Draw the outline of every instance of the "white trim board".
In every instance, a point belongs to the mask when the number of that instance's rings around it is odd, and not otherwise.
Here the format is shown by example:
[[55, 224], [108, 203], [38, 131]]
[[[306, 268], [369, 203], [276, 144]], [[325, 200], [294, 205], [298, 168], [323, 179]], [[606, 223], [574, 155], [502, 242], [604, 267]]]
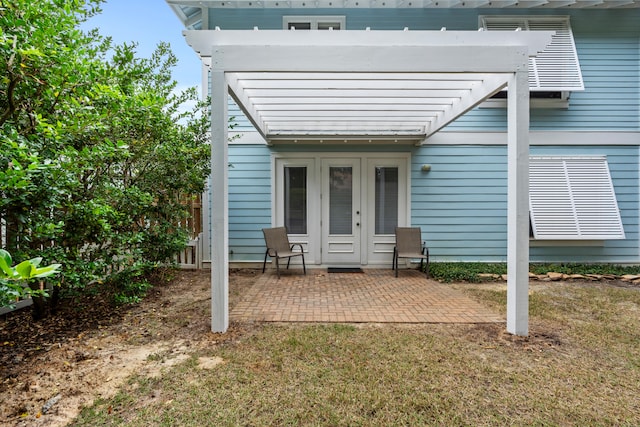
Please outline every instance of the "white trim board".
[[[589, 145], [600, 146], [613, 145], [640, 146], [640, 132], [616, 131], [531, 131], [529, 135], [531, 146], [559, 146], [574, 145], [578, 146]], [[471, 132], [441, 131], [426, 140], [422, 145], [507, 145], [507, 132]], [[230, 136], [234, 138], [230, 145], [268, 145], [258, 132], [252, 131], [242, 131], [240, 132], [231, 132]], [[337, 145], [354, 142], [350, 139], [339, 139], [330, 142]], [[362, 140], [361, 143], [382, 143], [386, 141], [370, 141]], [[315, 143], [309, 140], [309, 144]]]
[[[530, 145], [549, 146], [580, 145], [595, 145], [599, 146], [614, 145], [623, 145], [636, 146], [640, 145], [640, 132], [612, 131], [531, 131], [529, 134]], [[426, 140], [422, 145], [507, 145], [507, 132], [453, 132], [441, 131]]]

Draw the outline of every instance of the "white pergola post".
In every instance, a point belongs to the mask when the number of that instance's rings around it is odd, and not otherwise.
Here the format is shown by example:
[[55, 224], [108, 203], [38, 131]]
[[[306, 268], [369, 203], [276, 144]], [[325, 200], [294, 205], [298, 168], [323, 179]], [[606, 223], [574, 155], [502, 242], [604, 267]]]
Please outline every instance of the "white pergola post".
[[211, 185], [212, 195], [210, 202], [212, 234], [211, 245], [212, 262], [211, 267], [211, 331], [216, 332], [226, 332], [229, 322], [228, 297], [229, 282], [228, 267], [228, 147], [228, 111], [227, 100], [228, 90], [224, 71], [211, 70], [211, 167]]
[[527, 68], [525, 63], [525, 67], [515, 72], [508, 85], [508, 201], [507, 212], [508, 216], [507, 255], [507, 331], [512, 334], [528, 336], [528, 295], [529, 251], [529, 110], [529, 93]]

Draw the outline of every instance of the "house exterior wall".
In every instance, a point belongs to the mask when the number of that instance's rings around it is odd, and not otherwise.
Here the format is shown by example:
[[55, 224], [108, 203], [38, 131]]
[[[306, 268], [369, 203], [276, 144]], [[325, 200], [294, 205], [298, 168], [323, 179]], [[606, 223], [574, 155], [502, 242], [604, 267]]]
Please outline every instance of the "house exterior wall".
[[[531, 155], [606, 156], [609, 166], [626, 236], [625, 240], [611, 240], [588, 243], [554, 243], [542, 246], [533, 243], [530, 252], [531, 262], [587, 262], [640, 263], [640, 257], [640, 185], [640, 9], [604, 10], [442, 9], [218, 9], [209, 16], [210, 28], [218, 26], [223, 29], [282, 29], [282, 15], [345, 15], [347, 29], [388, 29], [437, 30], [444, 26], [449, 30], [477, 30], [479, 15], [569, 15], [583, 75], [585, 91], [571, 93], [569, 109], [539, 108], [531, 109], [531, 130], [552, 132], [555, 144], [532, 141]], [[263, 144], [248, 144], [246, 137], [230, 144], [229, 197], [229, 245], [231, 262], [263, 261], [264, 245], [261, 229], [272, 225], [272, 154], [291, 151], [372, 152], [382, 151], [411, 152], [411, 224], [423, 228], [434, 261], [466, 261], [505, 262], [507, 258], [506, 240], [507, 234], [507, 145], [501, 138], [475, 143], [472, 135], [505, 132], [507, 111], [503, 108], [476, 108], [449, 125], [442, 133], [468, 135], [456, 142], [444, 144], [427, 140], [422, 147], [404, 146], [391, 147], [373, 146], [267, 146]], [[236, 117], [236, 132], [253, 131], [252, 127], [232, 102], [229, 114]], [[594, 135], [602, 136], [601, 143], [593, 143]], [[432, 165], [429, 172], [421, 171], [424, 164]], [[580, 132], [589, 138], [582, 144]]]
[[[436, 145], [422, 147], [415, 150], [412, 157], [412, 224], [422, 226], [425, 232], [435, 261], [464, 261], [505, 262], [507, 257], [506, 242], [507, 231], [506, 216], [507, 205], [506, 194], [507, 176], [506, 147], [502, 145]], [[530, 258], [532, 262], [592, 262], [635, 263], [639, 261], [638, 246], [638, 146], [532, 146], [530, 155], [606, 155], [609, 165], [626, 235], [626, 240], [609, 240], [601, 242], [594, 246], [583, 243], [542, 246], [531, 245]], [[421, 164], [431, 164], [431, 170], [426, 174], [421, 171]]]
[[[506, 145], [429, 145], [421, 147], [405, 147], [411, 154], [411, 224], [423, 229], [434, 261], [462, 261], [507, 262], [506, 188], [507, 182]], [[531, 155], [606, 155], [608, 161], [626, 235], [626, 240], [611, 240], [590, 244], [580, 243], [570, 244], [566, 243], [531, 247], [530, 258], [532, 262], [589, 262], [640, 263], [638, 214], [640, 205], [638, 187], [640, 154], [638, 146], [568, 146], [531, 146]], [[272, 226], [271, 197], [272, 172], [271, 154], [289, 152], [300, 147], [268, 147], [264, 145], [249, 145], [231, 144], [230, 149], [229, 192], [230, 262], [260, 261], [264, 255], [264, 246], [261, 228]], [[324, 147], [326, 152], [378, 151], [369, 147], [356, 146]], [[421, 171], [424, 164], [432, 165], [429, 172]]]

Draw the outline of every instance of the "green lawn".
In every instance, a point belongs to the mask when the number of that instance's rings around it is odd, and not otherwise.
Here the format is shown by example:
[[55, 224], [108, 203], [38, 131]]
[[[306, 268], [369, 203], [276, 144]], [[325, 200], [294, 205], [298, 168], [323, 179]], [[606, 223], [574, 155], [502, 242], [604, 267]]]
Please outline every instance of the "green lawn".
[[[527, 338], [508, 335], [502, 325], [340, 325], [268, 324], [251, 327], [231, 341], [207, 351], [194, 353], [188, 361], [173, 367], [157, 378], [133, 377], [113, 399], [99, 401], [84, 410], [72, 426], [114, 425], [143, 426], [153, 425], [180, 426], [293, 425], [368, 426], [417, 425], [640, 425], [640, 288], [593, 284], [552, 283], [531, 286], [531, 334]], [[504, 311], [506, 292], [500, 285], [454, 285], [496, 310]], [[205, 370], [198, 363], [198, 357], [220, 357], [223, 363]]]

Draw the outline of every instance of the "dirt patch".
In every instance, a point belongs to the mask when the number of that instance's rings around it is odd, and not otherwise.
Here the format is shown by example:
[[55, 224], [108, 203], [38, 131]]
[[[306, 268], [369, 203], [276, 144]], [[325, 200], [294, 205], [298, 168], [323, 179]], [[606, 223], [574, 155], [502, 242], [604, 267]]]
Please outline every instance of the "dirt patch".
[[[232, 324], [226, 334], [215, 334], [210, 331], [210, 273], [206, 271], [177, 271], [169, 278], [162, 278], [143, 302], [135, 306], [115, 307], [107, 301], [95, 296], [65, 300], [57, 314], [39, 322], [33, 322], [28, 309], [9, 314], [0, 319], [0, 425], [15, 426], [63, 426], [78, 415], [81, 408], [91, 404], [95, 399], [112, 397], [128, 377], [135, 373], [155, 377], [173, 365], [182, 362], [199, 349], [212, 347], [235, 339], [252, 326]], [[258, 274], [257, 270], [233, 270], [230, 275], [230, 290], [229, 303], [232, 308], [244, 292], [252, 286]], [[198, 360], [202, 369], [212, 369], [223, 360]]]

